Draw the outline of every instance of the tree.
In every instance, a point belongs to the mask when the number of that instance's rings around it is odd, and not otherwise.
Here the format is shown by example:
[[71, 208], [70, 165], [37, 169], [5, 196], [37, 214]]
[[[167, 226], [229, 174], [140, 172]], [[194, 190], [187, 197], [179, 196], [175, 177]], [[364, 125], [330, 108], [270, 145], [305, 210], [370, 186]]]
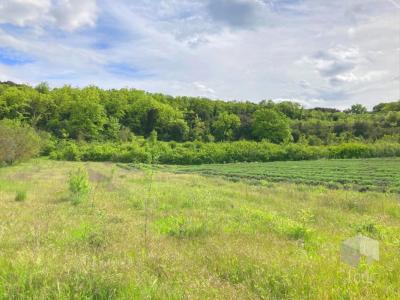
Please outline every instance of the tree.
[[40, 93], [45, 94], [49, 93], [50, 89], [48, 84], [47, 82], [43, 82], [39, 84], [35, 87], [36, 88], [34, 89]]
[[350, 109], [345, 111], [346, 113], [357, 114], [363, 114], [367, 113], [367, 108], [361, 104], [356, 104], [352, 105]]
[[374, 124], [369, 121], [366, 121], [360, 120], [355, 122], [354, 123], [352, 127], [353, 127], [353, 132], [354, 136], [359, 137], [361, 137], [365, 139], [374, 138], [376, 135], [376, 129], [374, 125]]
[[156, 130], [161, 140], [168, 138], [169, 130], [172, 124], [183, 119], [183, 113], [164, 103], [161, 103], [149, 96], [143, 95], [127, 108], [127, 111], [123, 119], [123, 123], [122, 124], [130, 128], [135, 134], [149, 136], [152, 131]]
[[229, 114], [228, 112], [222, 112], [218, 117], [216, 121], [215, 120], [213, 124], [214, 134], [217, 139], [221, 141], [226, 140], [231, 140], [234, 136], [235, 131], [240, 127], [240, 119], [237, 115], [233, 114]]
[[78, 139], [91, 140], [99, 138], [104, 129], [104, 125], [107, 123], [107, 119], [104, 107], [100, 102], [98, 91], [94, 88], [86, 88], [69, 105], [73, 106], [69, 108], [70, 116], [65, 122], [65, 129], [71, 138]]
[[292, 119], [301, 119], [303, 114], [303, 109], [301, 105], [295, 102], [285, 101], [276, 104], [276, 109], [281, 112], [289, 118]]
[[192, 126], [189, 133], [189, 137], [191, 141], [204, 141], [207, 135], [207, 127], [205, 123], [199, 118], [196, 116], [192, 122]]
[[189, 132], [189, 128], [187, 124], [184, 120], [180, 119], [176, 119], [178, 120], [175, 120], [169, 124], [168, 133], [168, 139], [171, 140], [181, 142], [186, 141], [188, 137]]
[[287, 118], [281, 113], [277, 111], [272, 109], [268, 109], [264, 108], [257, 111], [253, 114], [252, 124], [254, 137], [259, 140], [263, 139], [267, 139], [273, 143], [277, 143], [288, 142], [291, 137], [291, 132]]

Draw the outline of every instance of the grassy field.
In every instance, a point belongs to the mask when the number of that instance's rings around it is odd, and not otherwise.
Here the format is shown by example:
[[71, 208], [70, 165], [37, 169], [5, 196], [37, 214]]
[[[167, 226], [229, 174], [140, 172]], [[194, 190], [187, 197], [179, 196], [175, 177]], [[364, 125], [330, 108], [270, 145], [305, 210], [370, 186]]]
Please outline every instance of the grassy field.
[[385, 192], [395, 192], [400, 193], [400, 159], [392, 158], [394, 159], [355, 159], [333, 160], [297, 161], [290, 161], [263, 163], [238, 163], [234, 164], [187, 166], [166, 167], [178, 173], [197, 173], [205, 175], [216, 175], [241, 180], [245, 179], [258, 181], [287, 182], [316, 185], [324, 185], [333, 188], [355, 189], [361, 191], [366, 191], [371, 190]]
[[[178, 174], [159, 169], [155, 172], [126, 169], [110, 163], [78, 163], [38, 160], [28, 163], [0, 169], [0, 299], [400, 299], [400, 208], [398, 195], [389, 193], [336, 190], [325, 187], [300, 184], [266, 182], [260, 185], [229, 181], [219, 177], [206, 177], [196, 174]], [[340, 262], [340, 242], [359, 233], [378, 239], [380, 243], [381, 258], [379, 262], [354, 268]], [[69, 173], [79, 167], [87, 168], [90, 176], [91, 193], [85, 202], [75, 205], [71, 201], [68, 189]], [[267, 164], [227, 165], [238, 175], [252, 174]], [[375, 161], [376, 178], [394, 169], [398, 171], [399, 161], [385, 160], [384, 166]], [[353, 170], [357, 163], [342, 161]], [[369, 178], [374, 185], [375, 172], [371, 171]], [[325, 160], [324, 164], [333, 170], [333, 164]], [[315, 162], [305, 162], [309, 166]], [[190, 167], [194, 170], [202, 167]]]

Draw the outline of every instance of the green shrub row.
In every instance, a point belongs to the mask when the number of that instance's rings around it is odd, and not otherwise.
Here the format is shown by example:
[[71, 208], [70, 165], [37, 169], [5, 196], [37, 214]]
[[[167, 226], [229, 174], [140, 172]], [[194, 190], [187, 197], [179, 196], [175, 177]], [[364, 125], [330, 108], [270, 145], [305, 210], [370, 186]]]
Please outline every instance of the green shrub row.
[[139, 140], [129, 143], [78, 143], [71, 141], [61, 141], [50, 154], [51, 159], [77, 161], [109, 161], [131, 163], [147, 163], [151, 161], [152, 153], [158, 152], [158, 164], [175, 164], [180, 165], [243, 162], [261, 162], [295, 160], [311, 160], [324, 158], [329, 159], [363, 158], [384, 157], [395, 157], [400, 156], [400, 144], [382, 142], [371, 144], [351, 143], [329, 146], [312, 146], [297, 144], [278, 145], [266, 142], [242, 141], [235, 142], [215, 143], [189, 142], [185, 143], [167, 142], [158, 142], [152, 145], [143, 140]]

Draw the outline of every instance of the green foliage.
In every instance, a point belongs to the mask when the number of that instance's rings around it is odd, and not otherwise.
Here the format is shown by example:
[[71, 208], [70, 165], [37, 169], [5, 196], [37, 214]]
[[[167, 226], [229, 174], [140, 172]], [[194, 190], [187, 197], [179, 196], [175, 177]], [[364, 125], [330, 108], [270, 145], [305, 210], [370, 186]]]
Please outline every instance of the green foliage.
[[83, 168], [79, 168], [69, 174], [69, 186], [70, 198], [73, 204], [76, 205], [81, 203], [87, 200], [88, 196], [89, 196], [90, 188], [89, 178], [87, 170]]
[[155, 224], [156, 229], [161, 233], [172, 237], [181, 238], [193, 238], [202, 236], [206, 235], [209, 231], [207, 224], [201, 220], [192, 219], [188, 219], [181, 216], [175, 217], [171, 216], [169, 217], [163, 218], [156, 221]]
[[26, 190], [19, 190], [16, 192], [15, 201], [18, 202], [23, 202], [25, 201], [27, 197], [27, 193]]
[[258, 140], [267, 139], [274, 143], [281, 143], [288, 142], [291, 137], [291, 133], [288, 121], [285, 116], [281, 113], [272, 109], [262, 109], [255, 112], [253, 116], [253, 134]]
[[11, 164], [23, 161], [25, 161], [38, 155], [40, 150], [41, 139], [34, 129], [27, 125], [22, 124], [18, 121], [6, 120], [0, 120], [0, 164]]
[[154, 137], [147, 140], [137, 139], [129, 143], [77, 143], [70, 141], [61, 141], [51, 153], [50, 157], [57, 160], [88, 161], [106, 161], [140, 163], [148, 163], [152, 161], [163, 164], [176, 164], [180, 165], [247, 162], [262, 162], [296, 160], [312, 160], [324, 158], [334, 159], [355, 158], [390, 157], [400, 156], [400, 144], [395, 142], [378, 142], [373, 144], [355, 143], [344, 143], [340, 145], [326, 146], [310, 146], [302, 144], [294, 144], [278, 145], [266, 142], [241, 141], [218, 143], [189, 142], [183, 143], [154, 141]]
[[226, 112], [222, 112], [224, 113], [221, 113], [213, 124], [214, 131], [215, 135], [216, 138], [221, 141], [226, 140], [232, 140], [235, 134], [235, 131], [239, 129], [240, 125], [240, 118], [234, 114], [230, 114]]
[[353, 114], [366, 114], [367, 112], [367, 108], [361, 104], [356, 104], [352, 105], [350, 109], [345, 111], [345, 112]]
[[336, 109], [326, 108], [305, 109], [298, 103], [287, 101], [276, 103], [270, 100], [258, 104], [249, 102], [227, 102], [202, 98], [184, 97], [175, 97], [159, 94], [152, 94], [133, 89], [105, 90], [92, 86], [80, 89], [67, 86], [51, 89], [45, 82], [33, 88], [29, 86], [9, 83], [0, 83], [0, 119], [9, 119], [23, 121], [39, 131], [45, 131], [60, 139], [67, 139], [102, 142], [106, 141], [125, 142], [132, 140], [133, 135], [147, 137], [155, 129], [160, 141], [174, 141], [178, 142], [195, 141], [211, 142], [216, 141], [260, 140], [265, 139], [275, 143], [291, 141], [305, 143], [312, 145], [332, 145], [347, 142], [372, 142], [400, 134], [399, 102], [383, 103], [376, 106], [372, 112], [367, 112], [366, 108], [360, 104], [353, 105], [351, 109], [343, 112]]

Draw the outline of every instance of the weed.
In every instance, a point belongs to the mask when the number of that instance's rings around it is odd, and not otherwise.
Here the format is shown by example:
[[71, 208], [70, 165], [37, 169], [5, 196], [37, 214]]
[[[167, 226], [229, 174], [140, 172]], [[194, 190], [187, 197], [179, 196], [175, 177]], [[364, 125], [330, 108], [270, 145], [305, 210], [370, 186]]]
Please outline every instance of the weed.
[[88, 172], [83, 168], [79, 168], [69, 174], [69, 188], [71, 200], [74, 205], [77, 205], [87, 200], [90, 190], [90, 186]]
[[92, 248], [101, 249], [105, 247], [107, 241], [106, 236], [103, 230], [98, 226], [88, 223], [83, 223], [78, 227], [74, 229], [70, 232], [69, 240], [73, 243], [77, 245], [86, 245]]
[[176, 217], [172, 216], [160, 219], [155, 222], [155, 226], [160, 233], [173, 237], [182, 238], [193, 238], [202, 236], [206, 235], [209, 231], [208, 225], [204, 221], [190, 218], [186, 218], [181, 216]]

